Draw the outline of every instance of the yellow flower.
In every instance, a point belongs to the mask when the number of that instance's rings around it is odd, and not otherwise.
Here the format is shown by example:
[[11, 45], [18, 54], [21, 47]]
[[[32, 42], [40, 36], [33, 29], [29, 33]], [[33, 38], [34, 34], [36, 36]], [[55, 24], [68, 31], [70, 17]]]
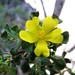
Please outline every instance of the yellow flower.
[[53, 18], [48, 16], [48, 17], [45, 18], [43, 23], [41, 27], [41, 25], [39, 25], [39, 18], [37, 17], [33, 17], [33, 19], [32, 20], [28, 20], [26, 23], [26, 30], [21, 30], [19, 34], [19, 35], [21, 39], [30, 43], [35, 43], [36, 48], [35, 48], [34, 52], [36, 55], [37, 56], [44, 55], [42, 56], [48, 57], [50, 55], [50, 51], [49, 51], [47, 42], [49, 41], [55, 43], [57, 43], [58, 44], [62, 42], [63, 38], [62, 34], [61, 36], [61, 32], [62, 32], [60, 28], [55, 28], [57, 25], [59, 21], [57, 20], [59, 19], [53, 19]]

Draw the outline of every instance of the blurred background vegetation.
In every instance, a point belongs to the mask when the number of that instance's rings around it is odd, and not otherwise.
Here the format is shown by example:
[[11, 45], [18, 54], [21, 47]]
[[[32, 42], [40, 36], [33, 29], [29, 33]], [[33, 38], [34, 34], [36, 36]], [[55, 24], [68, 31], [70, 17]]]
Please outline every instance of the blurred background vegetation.
[[[23, 0], [0, 0], [0, 34], [1, 36], [1, 34], [3, 31], [2, 30], [5, 26], [7, 24], [11, 25], [9, 26], [17, 25], [21, 28], [24, 28], [25, 23], [28, 18], [29, 20], [29, 14], [33, 11], [35, 11], [34, 7], [33, 9], [32, 6], [29, 4], [25, 2], [27, 1]], [[9, 45], [5, 44], [5, 43], [1, 38], [0, 36], [0, 38], [0, 49], [5, 50], [7, 50], [7, 46]]]

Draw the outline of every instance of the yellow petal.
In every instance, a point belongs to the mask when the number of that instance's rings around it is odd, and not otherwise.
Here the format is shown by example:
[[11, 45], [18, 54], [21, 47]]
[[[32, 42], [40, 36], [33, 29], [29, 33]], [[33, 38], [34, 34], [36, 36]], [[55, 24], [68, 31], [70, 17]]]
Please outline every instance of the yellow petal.
[[47, 43], [43, 40], [39, 40], [37, 43], [36, 47], [34, 51], [34, 52], [36, 55], [37, 56], [44, 55], [42, 56], [48, 57], [50, 55], [49, 50], [47, 46]]
[[54, 30], [47, 35], [45, 37], [46, 41], [49, 41], [55, 43], [62, 43], [63, 39], [63, 35], [62, 37], [61, 32], [62, 32], [60, 28], [58, 28]]
[[40, 28], [39, 23], [39, 18], [37, 17], [33, 17], [33, 19], [32, 20], [28, 20], [26, 23], [26, 28], [29, 29], [27, 30], [35, 33], [39, 33], [38, 32]]
[[53, 19], [53, 18], [48, 16], [48, 17], [45, 18], [42, 26], [42, 29], [46, 31], [44, 32], [48, 32], [54, 29], [58, 23], [58, 19]]
[[43, 52], [43, 56], [47, 57], [51, 54], [50, 53], [49, 49], [45, 49]]
[[51, 42], [59, 44], [60, 43], [62, 43], [63, 39], [63, 35], [60, 35], [55, 38], [50, 40]]
[[37, 41], [38, 40], [38, 36], [28, 31], [21, 30], [19, 34], [19, 35], [21, 39], [30, 43], [33, 43]]
[[52, 38], [57, 36], [61, 34], [62, 30], [60, 28], [56, 28], [58, 29], [55, 29], [47, 34], [51, 37], [52, 37]]

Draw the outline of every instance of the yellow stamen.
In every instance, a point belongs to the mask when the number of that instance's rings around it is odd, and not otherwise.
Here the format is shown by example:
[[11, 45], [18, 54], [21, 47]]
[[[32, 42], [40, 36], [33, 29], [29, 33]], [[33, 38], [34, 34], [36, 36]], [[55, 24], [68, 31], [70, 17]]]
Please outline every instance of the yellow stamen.
[[45, 33], [42, 29], [39, 34], [39, 38], [41, 39], [45, 39], [44, 38]]

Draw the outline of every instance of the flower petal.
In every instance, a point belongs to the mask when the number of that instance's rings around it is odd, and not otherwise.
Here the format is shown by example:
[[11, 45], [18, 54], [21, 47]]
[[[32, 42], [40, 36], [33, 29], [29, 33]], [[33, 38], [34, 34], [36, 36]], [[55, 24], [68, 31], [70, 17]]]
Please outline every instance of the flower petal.
[[51, 42], [56, 43], [62, 43], [63, 39], [63, 35], [60, 35], [55, 38], [50, 40]]
[[39, 40], [37, 43], [36, 47], [34, 51], [34, 54], [35, 52], [36, 56], [39, 56], [43, 54], [43, 56], [48, 57], [50, 54], [49, 50], [47, 46], [47, 43], [43, 40]]
[[49, 49], [45, 49], [43, 52], [43, 56], [47, 57], [51, 54], [50, 53]]
[[33, 43], [37, 41], [38, 40], [38, 36], [28, 31], [21, 30], [19, 34], [19, 35], [21, 39], [30, 43]]
[[62, 43], [63, 39], [63, 35], [62, 37], [61, 32], [62, 32], [60, 28], [58, 28], [54, 30], [47, 35], [45, 37], [46, 41], [49, 41], [55, 43]]
[[36, 33], [37, 33], [40, 28], [39, 23], [39, 18], [37, 17], [33, 17], [33, 19], [26, 22], [26, 27], [28, 30], [29, 31]]
[[54, 29], [58, 23], [58, 19], [55, 18], [54, 20], [53, 18], [49, 16], [45, 18], [42, 26], [42, 29], [46, 31], [44, 32], [48, 32]]

